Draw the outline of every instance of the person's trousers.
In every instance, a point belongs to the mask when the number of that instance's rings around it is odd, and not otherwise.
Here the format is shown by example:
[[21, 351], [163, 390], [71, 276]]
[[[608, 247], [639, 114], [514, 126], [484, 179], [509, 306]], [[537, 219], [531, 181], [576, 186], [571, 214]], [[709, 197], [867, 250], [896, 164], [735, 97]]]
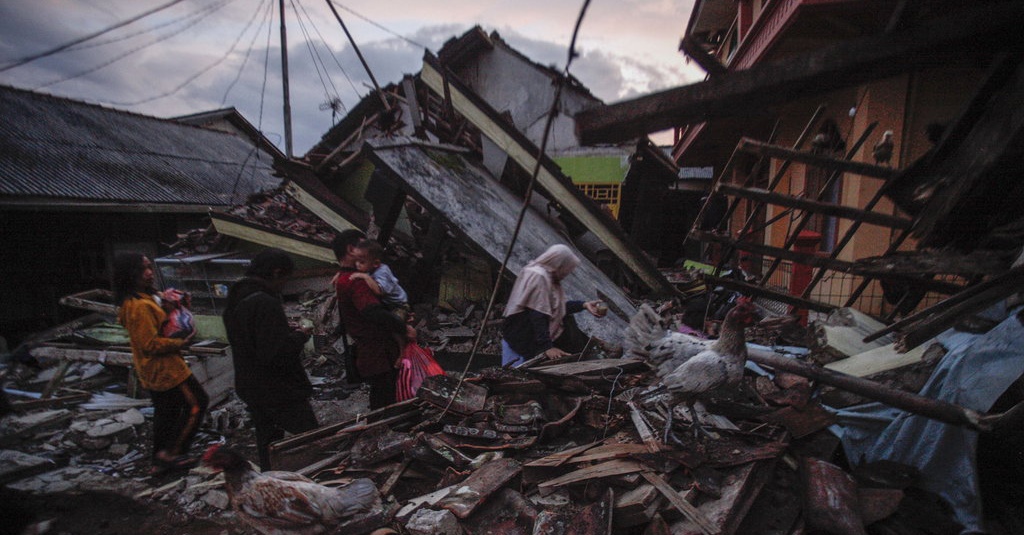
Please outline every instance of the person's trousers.
[[285, 432], [296, 434], [317, 428], [319, 424], [308, 399], [297, 401], [270, 405], [255, 403], [247, 403], [248, 409], [252, 415], [254, 422], [260, 469], [265, 472], [271, 468], [269, 444], [285, 437]]
[[369, 394], [369, 406], [370, 410], [375, 410], [395, 403], [397, 372], [393, 369], [387, 372], [369, 377], [364, 378], [365, 382], [369, 385], [370, 389]]
[[209, 401], [208, 395], [194, 376], [190, 375], [187, 379], [175, 387], [165, 391], [149, 391], [154, 408], [153, 429], [153, 454], [162, 451], [174, 456], [187, 454], [192, 442], [204, 419]]

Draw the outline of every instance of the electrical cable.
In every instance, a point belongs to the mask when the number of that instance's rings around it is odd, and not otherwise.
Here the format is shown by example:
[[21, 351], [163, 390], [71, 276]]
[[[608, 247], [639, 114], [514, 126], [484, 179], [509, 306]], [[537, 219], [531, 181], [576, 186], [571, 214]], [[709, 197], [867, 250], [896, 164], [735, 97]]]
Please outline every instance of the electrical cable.
[[168, 97], [176, 93], [204, 74], [208, 72], [226, 60], [231, 54], [255, 19], [255, 12], [254, 15], [242, 32], [238, 34], [231, 46], [221, 57], [195, 74], [189, 77], [183, 82], [169, 91], [148, 98], [133, 102], [105, 102], [108, 104], [118, 106], [135, 106]]
[[[306, 12], [306, 16], [320, 40], [324, 43], [331, 57], [348, 82], [353, 91], [353, 93], [358, 99], [359, 90], [337, 57], [328, 45], [326, 45], [327, 41], [323, 36], [319, 29], [316, 25], [313, 18]], [[306, 11], [304, 7], [302, 11]], [[301, 2], [299, 5], [302, 6]]]
[[175, 25], [189, 19], [199, 16], [201, 13], [218, 9], [222, 7], [215, 4], [211, 4], [200, 9], [162, 23], [158, 24], [130, 33], [121, 36], [87, 44], [82, 44], [73, 46], [66, 50], [77, 52], [129, 40], [130, 39], [138, 36], [156, 32], [161, 29]]
[[311, 36], [302, 19], [302, 13], [300, 13], [295, 0], [289, 0], [296, 15], [295, 19], [305, 39], [305, 43], [318, 77], [323, 88], [325, 97], [329, 101], [333, 98], [341, 99], [337, 92], [337, 88], [330, 84], [334, 89], [333, 96], [327, 86], [328, 82], [323, 78], [327, 75], [326, 66], [319, 54], [319, 52], [312, 40]]
[[361, 19], [382, 30], [389, 34], [394, 36], [408, 43], [425, 50], [429, 50], [429, 48], [411, 39], [401, 35], [389, 29], [367, 17], [342, 4], [328, 0], [329, 2], [338, 6]]
[[216, 6], [204, 13], [199, 11], [189, 16], [195, 19], [176, 31], [169, 33], [139, 47], [130, 50], [114, 57], [104, 62], [79, 72], [62, 77], [33, 87], [33, 90], [38, 90], [83, 76], [100, 70], [125, 58], [159, 43], [176, 36], [197, 24], [216, 11], [235, 1], [236, 0], [227, 0]]
[[272, 17], [273, 9], [273, 4], [266, 0], [262, 0], [260, 6], [264, 13], [260, 21], [257, 25], [257, 30], [253, 32], [253, 36], [246, 51], [245, 55], [236, 73], [235, 77], [225, 90], [220, 103], [222, 107], [226, 102], [230, 92], [240, 79], [246, 65], [251, 55], [256, 39], [260, 34], [259, 29], [262, 28], [268, 17]]
[[[304, 7], [300, 1], [298, 5], [302, 10], [311, 26], [320, 40], [324, 45], [327, 51], [351, 86], [354, 94], [358, 96], [358, 90], [354, 84], [346, 71], [336, 57], [317, 26], [313, 18]], [[321, 60], [327, 78], [335, 92], [335, 95], [340, 102], [340, 93], [328, 73], [326, 63]], [[348, 108], [342, 102], [342, 107], [346, 112]]]
[[53, 55], [76, 45], [137, 21], [150, 15], [171, 7], [185, 0], [173, 0], [168, 3], [121, 22], [114, 25], [80, 38], [74, 40], [44, 52], [25, 57], [10, 64], [0, 68], [0, 72], [4, 72], [39, 59]]
[[574, 28], [567, 55], [567, 60], [563, 73], [558, 82], [535, 162], [513, 233], [498, 271], [495, 278], [495, 282], [478, 332], [463, 371], [448, 403], [435, 420], [439, 421], [448, 411], [458, 395], [467, 373], [476, 355], [483, 337], [486, 324], [492, 313], [502, 278], [521, 230], [525, 215], [530, 205], [532, 193], [538, 177], [554, 120], [557, 115], [562, 92], [566, 82], [569, 78], [569, 70], [574, 58], [578, 56], [575, 46], [579, 31], [590, 0], [584, 0]]

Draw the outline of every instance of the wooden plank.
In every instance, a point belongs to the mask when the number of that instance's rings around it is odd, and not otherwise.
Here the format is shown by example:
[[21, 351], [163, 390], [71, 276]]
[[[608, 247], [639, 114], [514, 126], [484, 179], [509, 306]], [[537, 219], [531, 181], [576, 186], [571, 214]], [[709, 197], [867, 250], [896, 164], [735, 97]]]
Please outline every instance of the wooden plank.
[[866, 377], [887, 371], [924, 362], [925, 358], [926, 346], [920, 346], [904, 353], [898, 353], [895, 349], [895, 344], [893, 343], [824, 365], [825, 367], [834, 371], [857, 377]]
[[[977, 232], [957, 232], [961, 226], [976, 224], [978, 194], [999, 195], [1017, 184], [1016, 171], [1019, 163], [1021, 139], [1024, 135], [1024, 90], [1024, 65], [1021, 61], [1019, 47], [996, 62], [982, 86], [958, 119], [946, 132], [935, 150], [936, 155], [914, 170], [908, 178], [929, 177], [950, 177], [941, 182], [923, 207], [913, 236], [921, 238], [921, 246], [946, 245], [957, 233], [963, 244], [974, 246]], [[1017, 208], [1014, 201], [1004, 204], [1009, 209]]]
[[105, 289], [93, 289], [62, 297], [59, 301], [60, 304], [71, 307], [79, 308], [113, 316], [117, 315], [117, 305], [113, 303], [113, 292]]
[[635, 444], [627, 443], [625, 444], [612, 444], [596, 447], [589, 450], [583, 455], [578, 455], [566, 460], [567, 464], [576, 464], [588, 462], [601, 462], [614, 459], [625, 458], [640, 454], [655, 453], [660, 450], [660, 446], [657, 450], [652, 451], [646, 444]]
[[460, 519], [464, 519], [471, 515], [489, 496], [501, 488], [521, 472], [521, 466], [519, 462], [513, 459], [502, 458], [487, 462], [463, 481], [454, 492], [452, 492], [439, 501], [436, 505], [451, 511]]
[[711, 241], [728, 245], [736, 249], [756, 255], [769, 256], [809, 266], [847, 272], [853, 267], [853, 263], [839, 260], [831, 259], [814, 254], [799, 253], [788, 249], [734, 239], [729, 236], [695, 229], [690, 231], [689, 236], [693, 239], [701, 241]]
[[718, 58], [707, 52], [697, 40], [691, 35], [687, 35], [680, 42], [679, 49], [707, 72], [710, 77], [717, 76], [728, 72], [728, 68], [720, 62]]
[[299, 236], [287, 235], [275, 229], [264, 227], [258, 227], [250, 222], [220, 212], [211, 212], [210, 217], [216, 229], [219, 233], [269, 247], [277, 247], [292, 253], [309, 258], [333, 264], [336, 260], [333, 251], [329, 246]]
[[571, 363], [539, 367], [533, 367], [528, 371], [558, 376], [574, 376], [608, 370], [621, 368], [627, 370], [646, 367], [646, 363], [642, 360], [626, 358], [627, 359], [604, 359], [590, 360]]
[[[426, 145], [411, 138], [398, 138], [389, 140], [367, 140], [370, 157], [380, 171], [405, 184], [411, 197], [434, 213], [439, 220], [448, 222], [453, 229], [494, 261], [500, 263], [506, 255], [522, 203], [520, 199], [499, 183], [485, 170], [459, 152], [453, 152], [442, 147]], [[570, 299], [592, 299], [599, 291], [608, 296], [605, 302], [614, 303], [624, 314], [611, 313], [602, 318], [596, 318], [588, 313], [576, 314], [575, 319], [583, 332], [610, 343], [618, 343], [635, 307], [619, 286], [581, 253], [576, 253], [582, 262], [571, 275], [561, 282]], [[512, 276], [554, 243], [571, 244], [536, 211], [528, 209], [515, 247], [508, 260], [507, 269]]]
[[834, 158], [813, 152], [795, 150], [762, 142], [748, 138], [742, 138], [737, 146], [737, 150], [751, 154], [799, 162], [815, 166], [826, 170], [851, 173], [863, 176], [888, 180], [897, 176], [899, 172], [897, 169], [860, 162]]
[[646, 422], [639, 409], [633, 401], [629, 401], [628, 405], [630, 412], [630, 418], [645, 448], [651, 453], [657, 453], [662, 450], [662, 445]]
[[986, 53], [1001, 48], [995, 45], [1017, 35], [1024, 21], [1024, 10], [1019, 3], [1005, 2], [995, 5], [990, 4], [935, 20], [906, 31], [854, 39], [802, 54], [713, 77], [708, 80], [581, 112], [575, 116], [581, 144], [620, 142], [649, 133], [720, 118], [762, 113], [765, 108], [931, 66], [940, 66], [961, 61], [975, 52]]
[[734, 279], [704, 275], [706, 283], [710, 286], [721, 286], [727, 289], [734, 290], [746, 295], [758, 297], [764, 297], [772, 300], [782, 302], [800, 308], [804, 308], [821, 312], [828, 313], [837, 308], [836, 306], [804, 299], [756, 285], [742, 282]]
[[558, 477], [539, 483], [538, 490], [542, 496], [549, 494], [559, 487], [593, 479], [640, 472], [646, 468], [637, 461], [620, 459], [607, 462], [573, 471]]
[[103, 349], [76, 349], [55, 347], [47, 345], [42, 345], [31, 349], [30, 354], [35, 357], [67, 360], [72, 361], [95, 362], [112, 365], [125, 366], [132, 366], [132, 356], [130, 352], [116, 351], [110, 351]]
[[896, 229], [910, 229], [914, 222], [909, 219], [876, 212], [870, 212], [847, 206], [815, 201], [779, 193], [772, 192], [759, 188], [743, 188], [731, 184], [719, 183], [718, 192], [727, 195], [800, 210], [804, 210], [824, 215], [833, 216]]
[[[705, 501], [698, 509], [720, 535], [732, 535], [736, 532], [767, 479], [771, 475], [774, 464], [771, 460], [746, 464], [730, 472], [723, 483], [721, 497]], [[688, 519], [672, 524], [672, 533], [676, 535], [694, 535], [705, 533], [699, 525]]]
[[449, 91], [454, 108], [469, 120], [525, 170], [532, 173], [534, 169], [538, 169], [537, 183], [588, 229], [592, 232], [632, 271], [652, 290], [673, 295], [675, 290], [640, 249], [636, 247], [621, 228], [591, 200], [572, 184], [571, 180], [562, 174], [558, 166], [547, 155], [541, 155], [538, 168], [538, 148], [521, 133], [505, 121], [499, 119], [500, 115], [488, 104], [452, 76], [446, 80], [442, 74], [442, 68], [434, 57], [427, 52], [420, 76], [424, 83], [437, 94], [444, 95]]
[[592, 448], [600, 442], [594, 442], [592, 443], [583, 445], [561, 451], [555, 453], [530, 462], [523, 465], [526, 467], [556, 467], [564, 464], [576, 455]]
[[688, 501], [666, 481], [660, 476], [649, 471], [644, 471], [640, 474], [663, 495], [667, 498], [672, 505], [688, 520], [698, 527], [703, 534], [707, 535], [717, 535], [720, 531], [703, 513]]

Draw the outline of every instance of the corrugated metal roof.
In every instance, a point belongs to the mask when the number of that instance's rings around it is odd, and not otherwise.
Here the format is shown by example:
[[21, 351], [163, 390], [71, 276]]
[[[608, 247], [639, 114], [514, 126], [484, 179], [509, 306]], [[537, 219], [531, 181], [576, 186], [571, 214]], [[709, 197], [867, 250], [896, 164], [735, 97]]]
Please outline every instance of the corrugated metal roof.
[[279, 186], [281, 180], [272, 176], [272, 156], [255, 149], [251, 142], [238, 136], [38, 93], [0, 86], [0, 108], [4, 117], [0, 124], [0, 198], [47, 197], [59, 200], [223, 206], [244, 202], [251, 193]]

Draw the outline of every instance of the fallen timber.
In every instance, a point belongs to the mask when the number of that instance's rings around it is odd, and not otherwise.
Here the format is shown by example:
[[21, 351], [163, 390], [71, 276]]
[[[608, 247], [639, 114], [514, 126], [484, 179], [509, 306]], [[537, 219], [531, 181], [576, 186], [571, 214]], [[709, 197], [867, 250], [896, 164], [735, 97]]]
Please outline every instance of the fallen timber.
[[890, 388], [873, 381], [845, 374], [790, 358], [774, 352], [751, 349], [748, 354], [748, 359], [758, 364], [806, 377], [883, 403], [902, 410], [954, 425], [965, 427], [978, 431], [990, 431], [999, 427], [1024, 408], [1015, 407], [1005, 413], [988, 415], [940, 400], [928, 398], [907, 392]]

